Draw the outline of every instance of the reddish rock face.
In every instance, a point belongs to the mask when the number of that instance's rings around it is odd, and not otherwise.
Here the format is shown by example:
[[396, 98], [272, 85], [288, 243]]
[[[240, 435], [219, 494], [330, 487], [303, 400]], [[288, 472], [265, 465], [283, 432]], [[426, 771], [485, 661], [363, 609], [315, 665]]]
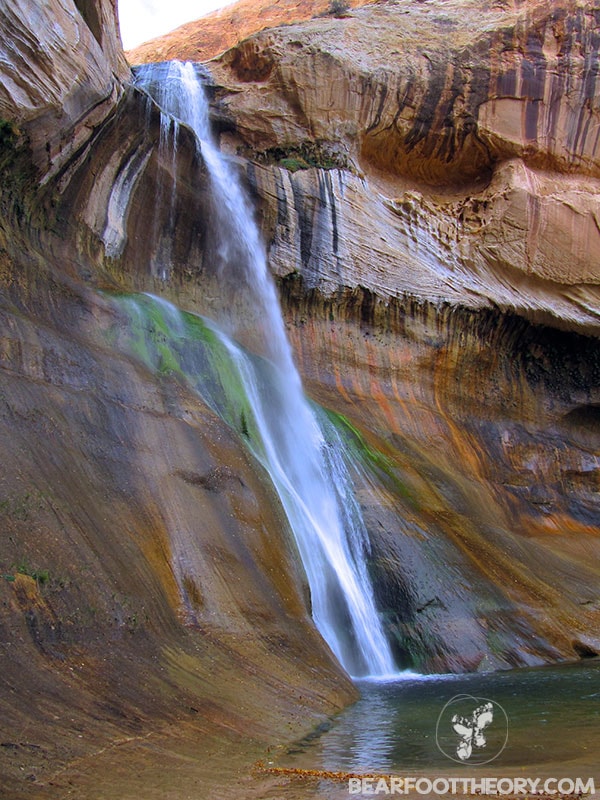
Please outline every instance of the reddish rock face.
[[[1, 39], [10, 45], [11, 59], [2, 60], [0, 83], [0, 435], [4, 465], [0, 482], [0, 626], [2, 630], [3, 738], [0, 793], [16, 797], [70, 792], [77, 781], [81, 798], [104, 782], [107, 794], [120, 794], [132, 779], [97, 761], [98, 751], [129, 741], [141, 770], [156, 768], [156, 756], [138, 752], [136, 743], [156, 734], [168, 748], [193, 750], [194, 778], [207, 787], [233, 784], [272, 741], [301, 734], [355, 698], [357, 693], [317, 634], [308, 611], [303, 578], [281, 508], [237, 437], [177, 380], [160, 385], [138, 360], [116, 351], [108, 331], [122, 323], [109, 299], [97, 291], [160, 285], [151, 260], [167, 237], [176, 261], [171, 284], [186, 286], [189, 264], [196, 264], [192, 295], [199, 289], [197, 253], [202, 253], [203, 171], [190, 132], [181, 130], [177, 162], [160, 150], [160, 116], [143, 95], [122, 83], [128, 77], [117, 37], [112, 3], [9, 3], [0, 8]], [[156, 185], [180, 176], [177, 220], [183, 235], [179, 244], [165, 227], [172, 207], [155, 202]], [[133, 209], [120, 188], [127, 180], [137, 191]], [[157, 773], [151, 791], [170, 791], [169, 780]], [[124, 216], [113, 220], [110, 209], [121, 208]]]
[[[383, 4], [258, 34], [212, 62], [214, 118], [225, 147], [238, 151], [279, 282], [292, 343], [310, 395], [348, 418], [340, 424], [355, 455], [358, 494], [374, 542], [370, 567], [396, 653], [406, 663], [428, 671], [496, 668], [578, 657], [598, 651], [598, 406], [598, 174], [595, 80], [598, 28], [595, 9], [584, 3], [492, 5], [432, 2]], [[278, 506], [238, 439], [171, 374], [153, 374], [130, 354], [115, 351], [109, 331], [121, 322], [100, 290], [155, 291], [191, 310], [209, 313], [218, 286], [205, 245], [210, 218], [205, 168], [189, 129], [179, 128], [176, 153], [165, 148], [159, 110], [127, 80], [110, 2], [30, 5], [11, 0], [0, 9], [2, 41], [13, 43], [0, 80], [0, 251], [3, 474], [0, 501], [7, 533], [0, 545], [3, 640], [14, 644], [6, 672], [17, 698], [5, 716], [13, 728], [42, 727], [48, 760], [59, 765], [157, 725], [184, 722], [198, 739], [232, 746], [250, 735], [252, 753], [260, 742], [293, 735], [355, 695], [310, 624], [302, 575]], [[51, 696], [41, 715], [29, 701], [28, 686]], [[73, 725], [54, 720], [65, 703], [77, 704]], [[81, 724], [89, 725], [89, 740], [77, 741]], [[168, 271], [155, 267], [168, 249]]]
[[291, 143], [301, 130], [314, 137], [351, 142], [367, 162], [392, 174], [405, 175], [434, 184], [465, 183], [489, 170], [500, 160], [522, 156], [530, 166], [598, 175], [597, 148], [598, 117], [594, 99], [598, 43], [596, 13], [590, 5], [574, 2], [517, 4], [502, 8], [491, 3], [453, 2], [414, 4], [408, 2], [382, 3], [354, 10], [342, 19], [314, 19], [307, 23], [259, 33], [222, 56], [214, 69], [218, 76], [256, 84], [227, 102], [241, 121], [251, 112], [252, 91], [260, 89], [262, 108], [270, 111], [262, 125], [249, 125], [255, 140], [261, 131], [270, 140], [265, 122], [275, 116], [275, 102], [280, 104], [277, 139]]
[[[276, 270], [284, 274], [298, 270], [311, 286], [316, 283], [328, 291], [336, 284], [362, 285], [387, 298], [403, 292], [437, 302], [447, 299], [471, 307], [493, 304], [544, 321], [552, 318], [590, 330], [596, 328], [598, 225], [598, 112], [594, 100], [597, 24], [594, 10], [582, 3], [522, 4], [506, 7], [470, 2], [413, 4], [400, 2], [355, 9], [345, 19], [321, 19], [257, 34], [213, 62], [229, 146], [271, 165], [317, 139], [322, 153], [351, 168], [337, 176], [256, 170], [255, 183], [269, 210], [265, 215]], [[309, 265], [308, 241], [320, 250], [318, 276]], [[337, 245], [318, 243], [334, 227]], [[337, 188], [328, 192], [326, 180]]]
[[185, 24], [170, 32], [126, 52], [127, 57], [131, 64], [138, 64], [177, 59], [183, 61], [206, 61], [235, 46], [256, 32], [269, 28], [308, 20], [321, 16], [344, 16], [350, 8], [354, 8], [367, 4], [370, 0], [292, 0], [261, 1], [251, 0], [240, 0], [204, 16], [199, 20]]
[[427, 669], [458, 671], [531, 664], [562, 657], [572, 658], [584, 642], [597, 649], [596, 627], [600, 610], [595, 600], [595, 571], [600, 555], [596, 492], [599, 462], [597, 423], [600, 371], [596, 340], [528, 324], [514, 315], [411, 303], [405, 299], [383, 303], [365, 290], [338, 294], [334, 302], [314, 290], [304, 295], [295, 278], [285, 281], [282, 288], [290, 319], [289, 331], [308, 390], [326, 406], [342, 412], [365, 439], [355, 450], [361, 502], [365, 509], [373, 546], [371, 569], [398, 653], [417, 664], [426, 650]]

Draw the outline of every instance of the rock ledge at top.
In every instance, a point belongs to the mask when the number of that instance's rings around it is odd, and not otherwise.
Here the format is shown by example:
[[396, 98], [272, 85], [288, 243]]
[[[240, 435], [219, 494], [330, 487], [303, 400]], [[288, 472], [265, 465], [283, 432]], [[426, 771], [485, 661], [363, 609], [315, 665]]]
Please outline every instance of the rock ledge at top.
[[598, 155], [599, 121], [596, 93], [600, 14], [591, 3], [578, 0], [501, 4], [471, 0], [394, 0], [356, 9], [341, 18], [327, 17], [257, 33], [213, 62], [213, 72], [234, 94], [227, 100], [242, 135], [254, 146], [270, 146], [304, 136], [341, 142], [360, 155], [363, 162], [393, 175], [404, 175], [432, 184], [463, 184], [492, 169], [497, 161], [520, 156], [532, 167], [600, 176]]
[[[342, 18], [321, 18], [257, 33], [210, 63], [221, 105], [224, 145], [261, 163], [252, 177], [265, 204], [263, 215], [274, 271], [283, 275], [298, 271], [310, 284], [330, 293], [344, 286], [364, 285], [383, 299], [408, 294], [430, 301], [455, 303], [471, 307], [496, 306], [554, 325], [596, 331], [600, 307], [598, 254], [600, 250], [600, 117], [596, 90], [600, 37], [600, 14], [592, 3], [580, 1], [483, 3], [472, 0], [395, 0], [354, 9]], [[265, 167], [261, 160], [264, 152], [285, 152], [316, 140], [352, 167], [348, 170], [292, 172], [279, 163]]]
[[[238, 0], [233, 3], [209, 13], [199, 19], [182, 25], [169, 33], [159, 36], [126, 52], [128, 60], [133, 64], [147, 63], [166, 60], [205, 61], [238, 44], [249, 36], [263, 29], [294, 23], [329, 14], [335, 5], [331, 0]], [[373, 0], [337, 0], [341, 15], [350, 8], [364, 5]]]

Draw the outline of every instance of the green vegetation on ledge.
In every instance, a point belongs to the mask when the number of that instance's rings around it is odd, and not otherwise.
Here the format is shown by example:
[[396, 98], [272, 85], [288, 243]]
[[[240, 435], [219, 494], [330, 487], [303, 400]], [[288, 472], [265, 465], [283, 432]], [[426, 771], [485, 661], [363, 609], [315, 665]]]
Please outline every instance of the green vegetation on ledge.
[[408, 485], [400, 477], [396, 466], [391, 458], [369, 444], [359, 430], [344, 415], [329, 408], [314, 406], [321, 412], [342, 438], [346, 449], [353, 460], [374, 477], [375, 482], [385, 486], [396, 495], [411, 503], [415, 507], [419, 506]]
[[239, 154], [249, 159], [265, 165], [275, 165], [292, 172], [313, 168], [328, 169], [350, 169], [350, 164], [346, 156], [333, 151], [329, 145], [321, 141], [317, 140], [273, 147], [257, 152], [244, 148]]

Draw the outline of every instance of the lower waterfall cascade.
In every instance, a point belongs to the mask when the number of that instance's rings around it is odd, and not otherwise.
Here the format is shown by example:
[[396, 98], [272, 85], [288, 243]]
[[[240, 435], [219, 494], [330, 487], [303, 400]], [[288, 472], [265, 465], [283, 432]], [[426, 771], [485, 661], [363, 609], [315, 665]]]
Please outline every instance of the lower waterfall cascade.
[[[196, 317], [190, 327], [201, 327], [211, 343], [209, 349], [186, 337], [193, 316], [160, 299], [149, 296], [124, 300], [128, 314], [138, 319], [152, 307], [172, 340], [182, 372], [203, 398], [227, 421], [232, 398], [222, 396], [223, 388], [236, 386], [236, 397], [243, 397], [242, 408], [236, 410], [238, 425], [252, 452], [267, 470], [288, 518], [308, 581], [314, 622], [342, 666], [353, 677], [391, 677], [399, 673], [379, 618], [366, 563], [370, 544], [359, 505], [354, 496], [351, 479], [334, 432], [326, 431], [303, 392], [301, 380], [293, 360], [273, 280], [268, 270], [265, 250], [249, 203], [232, 164], [218, 149], [210, 133], [209, 108], [203, 85], [204, 74], [192, 62], [146, 65], [136, 69], [136, 86], [147, 92], [160, 107], [164, 120], [160, 133], [173, 131], [173, 148], [180, 123], [193, 129], [209, 176], [214, 208], [213, 245], [216, 275], [223, 290], [223, 317], [214, 321]], [[259, 352], [252, 353], [235, 341], [241, 303], [258, 335]], [[211, 348], [219, 351], [214, 393], [199, 377], [197, 358], [210, 360]], [[235, 314], [227, 313], [227, 306], [235, 307]], [[225, 368], [227, 377], [217, 374]]]

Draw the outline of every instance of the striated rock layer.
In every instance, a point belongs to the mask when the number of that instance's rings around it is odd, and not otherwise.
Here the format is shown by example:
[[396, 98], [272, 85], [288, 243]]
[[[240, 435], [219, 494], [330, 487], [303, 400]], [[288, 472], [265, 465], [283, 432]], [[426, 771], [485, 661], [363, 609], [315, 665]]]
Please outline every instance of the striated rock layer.
[[205, 61], [234, 46], [257, 31], [306, 20], [320, 16], [344, 16], [350, 8], [364, 5], [372, 0], [303, 0], [238, 0], [212, 12], [195, 21], [187, 23], [164, 35], [157, 37], [130, 50], [125, 54], [132, 64], [171, 60], [194, 61]]
[[[599, 120], [595, 92], [598, 24], [593, 6], [582, 2], [518, 3], [505, 8], [477, 2], [414, 3], [398, 1], [356, 9], [343, 19], [320, 19], [256, 34], [212, 63], [230, 146], [268, 166], [297, 155], [308, 142], [320, 143], [314, 165], [347, 167], [342, 173], [302, 175], [274, 168], [257, 172], [257, 190], [268, 206], [268, 237], [273, 240], [275, 269], [283, 274], [295, 270], [314, 283], [308, 242], [315, 242], [314, 260], [325, 261], [318, 278], [325, 290], [347, 285], [345, 270], [353, 270], [349, 285], [361, 284], [385, 298], [408, 292], [425, 300], [458, 302], [469, 307], [498, 307], [559, 325], [595, 331], [598, 323], [598, 258]], [[319, 243], [319, 231], [330, 228], [336, 241]]]
[[[3, 57], [0, 68], [0, 437], [4, 465], [0, 479], [0, 626], [2, 630], [0, 794], [15, 798], [124, 796], [143, 773], [143, 796], [163, 798], [173, 790], [173, 763], [179, 764], [177, 780], [210, 792], [248, 793], [249, 767], [270, 746], [302, 734], [356, 697], [356, 692], [317, 633], [310, 618], [304, 579], [286, 519], [264, 474], [232, 431], [169, 370], [153, 375], [138, 357], [115, 349], [116, 331], [127, 323], [110, 298], [115, 290], [163, 287], [167, 273], [185, 287], [194, 264], [193, 296], [201, 263], [206, 211], [205, 172], [189, 130], [179, 131], [177, 157], [165, 143], [159, 110], [129, 84], [110, 2], [30, 4], [14, 1], [0, 8]], [[180, 177], [174, 207], [172, 185]], [[183, 236], [172, 236], [175, 219]]]
[[531, 325], [516, 316], [401, 300], [384, 306], [374, 295], [359, 289], [327, 300], [316, 290], [306, 293], [295, 278], [285, 282], [282, 288], [291, 323], [289, 330], [308, 389], [322, 403], [344, 414], [353, 428], [362, 431], [363, 441], [354, 445], [360, 494], [373, 546], [371, 569], [398, 657], [420, 669], [461, 671], [533, 664], [599, 652], [597, 581], [600, 546], [598, 523], [598, 484], [600, 460], [598, 429], [600, 365], [597, 340]]
[[[369, 560], [385, 625], [400, 663], [428, 672], [501, 668], [589, 656], [600, 651], [598, 581], [598, 251], [595, 74], [598, 23], [592, 5], [570, 2], [485, 5], [467, 0], [410, 4], [401, 0], [257, 34], [211, 63], [214, 124], [247, 179], [281, 291], [292, 343], [310, 394], [325, 406], [346, 441], [373, 545]], [[120, 50], [111, 1], [30, 3], [11, 0], [0, 9], [3, 57], [0, 61], [0, 417], [5, 469], [0, 483], [3, 670], [3, 788], [18, 798], [23, 777], [30, 779], [23, 796], [108, 795], [118, 786], [121, 751], [130, 757], [126, 780], [156, 773], [152, 797], [172, 790], [158, 766], [172, 759], [205, 788], [235, 790], [248, 797], [248, 782], [235, 783], [264, 744], [288, 740], [356, 696], [312, 626], [302, 571], [274, 494], [241, 442], [167, 366], [153, 373], [136, 354], [119, 351], [116, 330], [125, 323], [110, 299], [115, 292], [151, 291], [205, 314], [222, 300], [211, 251], [211, 207], [205, 166], [189, 129], [171, 124], [131, 80]], [[210, 754], [199, 766], [195, 746]]]

